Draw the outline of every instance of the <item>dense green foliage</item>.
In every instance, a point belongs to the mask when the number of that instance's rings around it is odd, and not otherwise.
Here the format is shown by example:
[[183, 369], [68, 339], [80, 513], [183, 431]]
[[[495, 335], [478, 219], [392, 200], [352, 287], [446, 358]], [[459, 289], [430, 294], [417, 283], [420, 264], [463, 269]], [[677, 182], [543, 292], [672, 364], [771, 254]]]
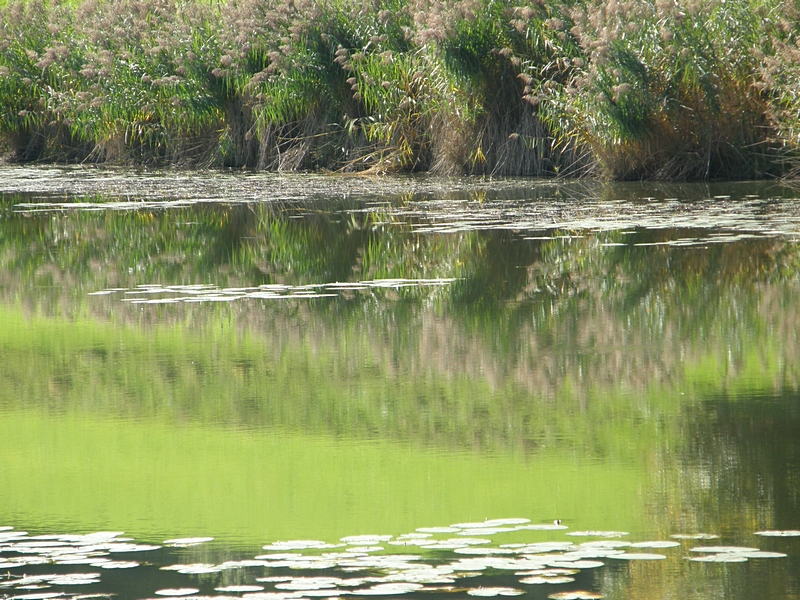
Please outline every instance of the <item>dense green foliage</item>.
[[210, 3], [191, 0], [9, 0], [0, 9], [0, 140], [18, 160], [79, 161], [245, 167], [283, 170], [322, 169], [523, 175], [598, 174], [621, 179], [743, 178], [785, 174], [798, 169], [800, 85], [797, 2], [776, 0], [644, 1], [554, 0], [520, 3], [513, 0], [373, 0], [368, 4], [346, 0], [237, 0]]

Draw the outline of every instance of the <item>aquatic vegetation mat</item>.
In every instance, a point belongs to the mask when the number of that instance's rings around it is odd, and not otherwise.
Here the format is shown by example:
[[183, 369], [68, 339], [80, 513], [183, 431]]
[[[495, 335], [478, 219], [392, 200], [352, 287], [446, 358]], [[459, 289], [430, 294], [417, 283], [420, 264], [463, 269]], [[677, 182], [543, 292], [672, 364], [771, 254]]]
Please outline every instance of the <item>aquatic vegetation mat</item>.
[[[197, 546], [207, 545], [206, 556], [214, 556], [213, 537], [173, 538], [164, 541], [164, 545], [138, 544], [120, 532], [99, 532], [82, 535], [31, 535], [4, 525], [0, 538], [0, 598], [38, 600], [60, 597], [88, 598], [71, 590], [79, 586], [90, 586], [94, 592], [104, 587], [104, 572], [85, 569], [128, 569], [148, 573], [131, 576], [155, 586], [148, 594], [163, 597], [222, 598], [230, 596], [268, 600], [350, 596], [392, 596], [429, 593], [464, 593], [474, 597], [521, 596], [534, 587], [569, 585], [579, 580], [592, 581], [590, 573], [605, 566], [605, 559], [632, 561], [672, 561], [743, 563], [752, 559], [785, 558], [788, 554], [741, 546], [697, 546], [688, 549], [689, 555], [627, 552], [624, 548], [673, 548], [682, 544], [665, 540], [627, 543], [606, 538], [628, 533], [596, 530], [566, 532], [599, 539], [579, 543], [559, 540], [495, 545], [485, 537], [444, 537], [451, 534], [490, 531], [502, 537], [512, 532], [531, 532], [529, 519], [515, 518], [456, 524], [398, 535], [376, 534], [346, 536], [334, 541], [300, 539], [275, 541], [260, 548], [267, 551], [256, 556], [210, 563], [168, 562], [179, 556], [189, 557]], [[551, 594], [550, 598], [602, 598], [597, 591], [570, 590]], [[171, 573], [172, 588], [158, 584], [165, 580], [159, 573]], [[469, 557], [458, 556], [465, 550], [484, 550]], [[145, 553], [136, 561], [122, 559], [133, 553]], [[402, 547], [402, 554], [386, 548], [393, 543]], [[402, 542], [411, 541], [427, 542], [415, 548]], [[106, 588], [99, 595], [114, 595], [114, 588]], [[223, 574], [237, 572], [235, 583]], [[515, 577], [519, 587], [507, 584], [511, 576]], [[73, 570], [67, 566], [80, 564], [87, 568]], [[686, 539], [695, 539], [698, 534], [685, 534]], [[324, 570], [326, 575], [313, 575], [315, 570]], [[27, 590], [46, 590], [39, 592], [18, 593]]]

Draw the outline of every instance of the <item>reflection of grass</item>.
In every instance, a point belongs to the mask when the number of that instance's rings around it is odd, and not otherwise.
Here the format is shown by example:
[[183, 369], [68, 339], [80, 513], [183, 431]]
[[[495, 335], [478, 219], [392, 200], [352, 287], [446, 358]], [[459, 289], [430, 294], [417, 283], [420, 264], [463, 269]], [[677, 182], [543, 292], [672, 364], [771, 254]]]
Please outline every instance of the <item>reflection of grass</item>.
[[[630, 419], [617, 420], [616, 398], [606, 390], [590, 391], [588, 397], [563, 389], [558, 398], [563, 410], [553, 415], [546, 400], [509, 381], [491, 383], [479, 374], [451, 373], [448, 364], [439, 365], [417, 347], [417, 338], [400, 331], [394, 334], [352, 317], [331, 328], [322, 326], [317, 335], [299, 336], [287, 333], [280, 323], [263, 332], [242, 337], [226, 326], [231, 314], [211, 319], [198, 334], [178, 326], [160, 326], [150, 333], [99, 323], [91, 319], [25, 318], [13, 310], [1, 313], [0, 350], [20, 360], [2, 365], [2, 406], [13, 407], [37, 405], [59, 410], [85, 410], [109, 416], [123, 415], [234, 426], [272, 427], [349, 436], [390, 438], [454, 449], [535, 451], [539, 448], [580, 448], [599, 457], [629, 458], [644, 441], [642, 433], [631, 429]], [[393, 364], [400, 359], [417, 372], [411, 380]], [[406, 320], [414, 315], [398, 313]], [[273, 342], [264, 345], [262, 335]]]
[[[554, 514], [570, 518], [584, 527], [617, 529], [639, 527], [641, 468], [576, 461], [558, 455], [529, 461], [518, 455], [447, 454], [379, 440], [356, 440], [280, 430], [227, 430], [155, 420], [107, 420], [81, 413], [56, 414], [34, 409], [16, 409], [5, 413], [0, 424], [0, 462], [5, 491], [0, 497], [0, 515], [12, 525], [63, 532], [120, 529], [147, 541], [160, 541], [169, 537], [204, 534], [251, 546], [276, 540], [305, 538], [335, 540], [342, 536], [369, 533], [405, 533], [420, 527], [515, 515], [547, 522]], [[552, 534], [527, 533], [523, 539], [552, 539]], [[505, 534], [503, 540], [516, 541], [518, 537]], [[622, 516], [616, 507], [627, 506]]]

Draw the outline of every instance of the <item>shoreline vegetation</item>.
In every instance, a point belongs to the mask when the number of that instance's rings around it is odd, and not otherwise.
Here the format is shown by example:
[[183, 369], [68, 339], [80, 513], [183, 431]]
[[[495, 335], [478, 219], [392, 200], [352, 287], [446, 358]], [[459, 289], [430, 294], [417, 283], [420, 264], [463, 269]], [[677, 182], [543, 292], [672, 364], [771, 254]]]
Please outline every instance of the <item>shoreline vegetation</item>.
[[749, 179], [800, 176], [800, 2], [769, 0], [529, 0], [367, 0], [5, 0], [0, 7], [0, 144], [11, 161], [238, 168], [285, 171], [308, 170], [381, 173], [422, 171], [441, 174], [670, 180]]

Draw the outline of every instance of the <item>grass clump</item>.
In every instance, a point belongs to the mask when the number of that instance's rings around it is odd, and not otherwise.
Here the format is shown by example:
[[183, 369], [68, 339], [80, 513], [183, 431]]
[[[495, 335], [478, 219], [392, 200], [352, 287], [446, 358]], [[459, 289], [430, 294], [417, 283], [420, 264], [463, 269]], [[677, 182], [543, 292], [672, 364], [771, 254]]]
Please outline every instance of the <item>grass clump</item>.
[[323, 169], [378, 172], [431, 171], [435, 173], [540, 176], [598, 174], [617, 179], [696, 179], [761, 177], [800, 172], [800, 84], [797, 3], [774, 0], [660, 0], [639, 2], [632, 0], [371, 0], [366, 4], [349, 0], [232, 0], [222, 3], [168, 0], [9, 0], [0, 10], [0, 137], [18, 160], [78, 161], [240, 167], [281, 170]]
[[607, 2], [588, 2], [569, 11], [573, 25], [570, 31], [585, 54], [566, 85], [556, 87], [548, 96], [547, 117], [553, 128], [591, 153], [603, 173], [615, 179], [675, 179], [750, 178], [781, 174], [787, 149], [795, 155], [796, 144], [787, 145], [774, 137], [775, 123], [770, 114], [773, 100], [760, 84], [760, 58], [771, 51], [770, 36], [776, 9], [763, 2], [657, 0], [653, 2], [614, 0]]

